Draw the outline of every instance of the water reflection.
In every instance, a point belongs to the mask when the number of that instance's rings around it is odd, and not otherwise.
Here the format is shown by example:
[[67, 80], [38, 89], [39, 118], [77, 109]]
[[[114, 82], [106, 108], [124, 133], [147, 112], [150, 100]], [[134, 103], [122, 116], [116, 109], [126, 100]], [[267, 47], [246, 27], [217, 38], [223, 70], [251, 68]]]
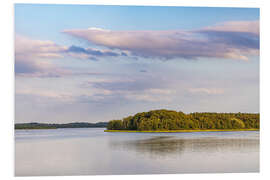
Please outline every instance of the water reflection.
[[200, 133], [162, 133], [158, 134], [146, 133], [104, 133], [104, 129], [59, 129], [57, 130], [43, 130], [15, 131], [15, 176], [69, 175], [94, 175], [117, 174], [151, 174], [180, 173], [241, 172], [259, 172], [259, 132], [222, 132]]
[[170, 136], [157, 136], [159, 137], [154, 137], [147, 139], [134, 140], [124, 141], [110, 141], [110, 148], [117, 150], [130, 151], [135, 151], [139, 153], [147, 154], [152, 156], [163, 156], [180, 155], [184, 153], [195, 152], [206, 152], [210, 153], [223, 152], [235, 152], [239, 153], [257, 152], [259, 145], [259, 140], [255, 139], [237, 139], [231, 138], [233, 139], [225, 138], [226, 139], [218, 138], [214, 138], [212, 137], [195, 139], [183, 138], [176, 137]]

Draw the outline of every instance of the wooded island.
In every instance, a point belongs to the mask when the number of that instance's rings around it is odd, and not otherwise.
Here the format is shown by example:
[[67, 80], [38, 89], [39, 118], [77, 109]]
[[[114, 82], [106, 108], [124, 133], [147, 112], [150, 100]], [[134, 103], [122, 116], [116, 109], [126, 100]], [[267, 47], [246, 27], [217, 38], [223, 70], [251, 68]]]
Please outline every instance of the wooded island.
[[138, 113], [133, 116], [129, 116], [120, 120], [113, 120], [108, 122], [107, 128], [107, 132], [112, 132], [117, 130], [129, 132], [134, 131], [169, 131], [186, 130], [188, 131], [193, 130], [195, 131], [206, 130], [259, 130], [260, 126], [259, 117], [259, 113], [218, 113], [204, 112], [202, 113], [198, 112], [187, 114], [170, 110], [153, 110], [153, 111]]

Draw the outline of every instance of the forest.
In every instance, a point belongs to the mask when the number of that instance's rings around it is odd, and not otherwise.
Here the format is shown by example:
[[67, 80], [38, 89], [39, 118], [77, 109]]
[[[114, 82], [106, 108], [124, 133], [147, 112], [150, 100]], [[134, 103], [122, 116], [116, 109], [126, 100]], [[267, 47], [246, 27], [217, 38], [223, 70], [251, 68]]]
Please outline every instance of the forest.
[[82, 122], [78, 122], [62, 124], [54, 124], [42, 123], [38, 123], [32, 122], [34, 123], [21, 123], [15, 124], [15, 129], [49, 129], [66, 128], [102, 128], [106, 127], [108, 123], [106, 122], [90, 123]]
[[126, 117], [121, 120], [112, 120], [108, 122], [107, 129], [110, 130], [125, 130], [148, 131], [173, 130], [190, 130], [195, 129], [201, 130], [214, 129], [260, 129], [259, 113], [224, 113], [202, 112], [197, 112], [186, 114], [180, 111], [180, 112], [169, 110], [161, 109], [163, 110], [154, 110], [147, 112], [138, 113], [133, 116]]

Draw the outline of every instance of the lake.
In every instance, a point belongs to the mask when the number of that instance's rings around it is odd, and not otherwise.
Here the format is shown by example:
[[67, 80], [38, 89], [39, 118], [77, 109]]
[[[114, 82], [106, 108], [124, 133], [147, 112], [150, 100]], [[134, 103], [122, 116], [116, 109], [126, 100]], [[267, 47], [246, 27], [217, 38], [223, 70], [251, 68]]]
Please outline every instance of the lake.
[[138, 133], [104, 132], [103, 128], [76, 128], [72, 129], [25, 130], [15, 130], [15, 176], [84, 175], [109, 175], [132, 174], [161, 174], [190, 173], [218, 173], [241, 172], [259, 172], [259, 131], [225, 132], [204, 132], [182, 133]]

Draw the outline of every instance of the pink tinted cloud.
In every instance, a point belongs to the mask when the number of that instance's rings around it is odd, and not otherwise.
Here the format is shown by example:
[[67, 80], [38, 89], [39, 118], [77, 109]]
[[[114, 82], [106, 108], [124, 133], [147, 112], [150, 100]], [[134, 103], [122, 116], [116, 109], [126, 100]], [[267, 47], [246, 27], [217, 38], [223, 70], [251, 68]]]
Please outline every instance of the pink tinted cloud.
[[204, 28], [194, 31], [173, 30], [163, 31], [114, 31], [97, 28], [64, 30], [63, 32], [75, 37], [85, 39], [94, 44], [112, 49], [116, 49], [129, 52], [136, 56], [165, 59], [180, 58], [190, 59], [207, 58], [222, 58], [244, 60], [248, 60], [248, 56], [258, 55], [259, 51], [259, 25], [258, 21], [243, 21], [239, 22], [233, 21], [235, 22], [227, 22]]
[[22, 76], [37, 77], [56, 77], [61, 75], [70, 73], [68, 70], [60, 68], [46, 60], [51, 59], [55, 59], [64, 58], [61, 52], [67, 49], [65, 46], [60, 46], [51, 41], [34, 40], [20, 35], [15, 35], [15, 71], [16, 75]]
[[253, 33], [257, 35], [259, 35], [260, 30], [259, 25], [259, 21], [231, 21], [229, 22], [225, 22], [216, 24], [215, 26], [210, 26], [202, 29], [207, 30], [225, 31], [234, 32], [242, 32]]
[[68, 48], [64, 46], [60, 46], [51, 41], [47, 41], [37, 40], [31, 39], [27, 37], [15, 34], [15, 54], [17, 59], [25, 59], [44, 58], [61, 58], [64, 56], [60, 53], [63, 51], [67, 49]]
[[50, 61], [54, 59], [58, 60], [67, 57], [71, 57], [77, 59], [90, 59], [95, 60], [99, 57], [112, 56], [120, 56], [125, 55], [118, 52], [114, 52], [110, 50], [101, 50], [90, 48], [84, 48], [77, 46], [70, 46], [70, 47], [58, 45], [52, 41], [32, 39], [21, 35], [15, 34], [15, 72], [17, 76], [32, 77], [57, 77], [65, 75], [70, 75], [91, 74], [91, 72], [77, 73], [79, 72], [73, 72], [67, 69], [59, 67]]

